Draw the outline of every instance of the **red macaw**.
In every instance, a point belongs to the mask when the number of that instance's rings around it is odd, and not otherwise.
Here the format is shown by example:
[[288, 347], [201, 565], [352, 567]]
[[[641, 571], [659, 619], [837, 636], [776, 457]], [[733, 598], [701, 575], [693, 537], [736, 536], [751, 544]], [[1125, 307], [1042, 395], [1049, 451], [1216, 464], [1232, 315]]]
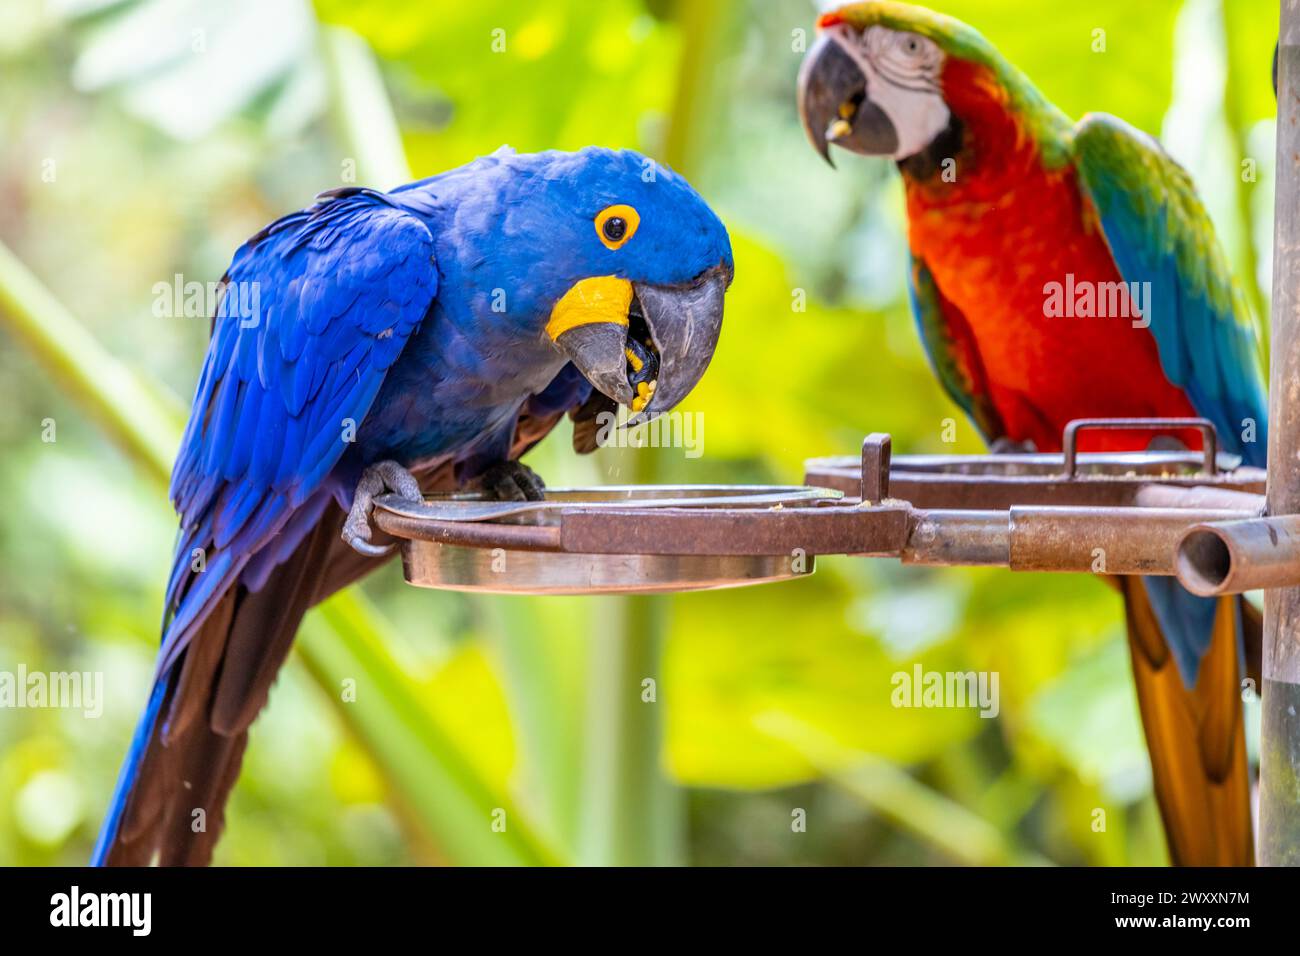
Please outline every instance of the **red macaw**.
[[[1267, 445], [1265, 398], [1257, 333], [1190, 178], [1153, 140], [1113, 116], [1091, 113], [1076, 124], [1048, 101], [974, 29], [951, 18], [907, 4], [874, 0], [848, 5], [820, 17], [818, 42], [807, 54], [799, 79], [799, 105], [810, 140], [829, 162], [829, 145], [897, 161], [906, 193], [913, 311], [936, 375], [990, 443], [1059, 451], [1064, 425], [1081, 417], [1206, 417], [1216, 425], [1223, 448], [1261, 466]], [[1249, 785], [1241, 701], [1243, 601], [1197, 599], [1170, 578], [1121, 578], [1137, 690], [1172, 861], [1192, 865], [1245, 865], [1253, 861]], [[1093, 448], [1141, 449], [1152, 436], [1124, 431], [1101, 435]]]

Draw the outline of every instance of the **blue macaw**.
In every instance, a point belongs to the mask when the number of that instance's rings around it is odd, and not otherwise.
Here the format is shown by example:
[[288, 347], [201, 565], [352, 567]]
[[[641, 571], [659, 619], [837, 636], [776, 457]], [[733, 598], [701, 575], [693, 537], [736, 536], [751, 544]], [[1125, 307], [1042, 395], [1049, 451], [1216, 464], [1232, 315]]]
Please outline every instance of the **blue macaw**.
[[[504, 149], [461, 168], [387, 192], [352, 187], [326, 192], [313, 207], [281, 218], [252, 237], [234, 255], [170, 487], [180, 522], [153, 689], [129, 749], [92, 860], [97, 864], [205, 864], [221, 831], [224, 805], [238, 774], [246, 737], [308, 607], [377, 565], [389, 548], [372, 541], [369, 517], [375, 497], [388, 489], [410, 498], [449, 474], [505, 498], [540, 498], [542, 482], [516, 458], [570, 412], [578, 451], [592, 450], [592, 418], [622, 403], [643, 419], [671, 408], [693, 388], [713, 355], [733, 266], [728, 234], [717, 216], [683, 178], [631, 151], [588, 150], [520, 155]], [[203, 833], [190, 827], [198, 808], [207, 816]]]

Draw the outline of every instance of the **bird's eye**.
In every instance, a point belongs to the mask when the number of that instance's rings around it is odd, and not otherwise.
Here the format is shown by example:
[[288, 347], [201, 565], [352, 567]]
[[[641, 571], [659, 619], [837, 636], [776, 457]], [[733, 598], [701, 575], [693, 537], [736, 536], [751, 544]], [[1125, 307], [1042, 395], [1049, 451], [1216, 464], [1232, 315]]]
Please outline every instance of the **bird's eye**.
[[919, 60], [925, 51], [925, 46], [921, 37], [912, 33], [901, 33], [897, 35], [895, 49], [903, 56], [911, 60]]
[[637, 230], [639, 223], [639, 214], [631, 206], [620, 204], [608, 207], [600, 212], [595, 219], [595, 225], [598, 237], [607, 248], [613, 250], [620, 248], [630, 240]]

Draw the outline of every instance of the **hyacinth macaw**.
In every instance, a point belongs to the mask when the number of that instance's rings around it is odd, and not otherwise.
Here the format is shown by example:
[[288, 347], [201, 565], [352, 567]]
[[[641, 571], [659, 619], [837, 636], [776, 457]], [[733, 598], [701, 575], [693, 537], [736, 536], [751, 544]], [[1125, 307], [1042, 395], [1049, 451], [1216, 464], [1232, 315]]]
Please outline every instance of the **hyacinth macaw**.
[[[1266, 407], [1257, 335], [1193, 183], [1156, 142], [1113, 116], [1093, 114], [1074, 124], [972, 28], [947, 16], [898, 2], [861, 2], [826, 13], [800, 72], [798, 100], [808, 137], [828, 162], [830, 143], [857, 153], [895, 159], [904, 184], [911, 258], [911, 305], [936, 376], [990, 444], [1060, 451], [1063, 426], [1075, 418], [1202, 416], [1215, 423], [1223, 448], [1261, 466], [1266, 451]], [[1197, 599], [1170, 578], [1118, 578], [1125, 600], [1134, 675], [1153, 768], [1155, 790], [1175, 864], [1247, 865], [1252, 859], [1248, 774], [1240, 693], [1243, 601]], [[1099, 433], [1091, 448], [1142, 449], [1152, 438], [1146, 432]], [[1198, 446], [1194, 433], [1164, 436]]]
[[227, 273], [222, 303], [260, 301], [260, 314], [219, 308], [170, 488], [180, 521], [154, 686], [125, 761], [93, 858], [97, 864], [204, 864], [210, 859], [251, 724], [263, 705], [305, 609], [379, 564], [388, 549], [372, 539], [368, 520], [375, 496], [389, 490], [412, 498], [439, 481], [475, 482], [502, 498], [540, 498], [542, 483], [516, 457], [571, 412], [578, 451], [591, 450], [596, 412], [627, 404], [640, 419], [668, 410], [694, 388], [715, 349], [733, 264], [728, 234], [717, 216], [681, 177], [631, 152], [593, 148], [522, 156], [505, 149], [455, 170], [387, 192], [352, 187], [324, 193], [312, 207], [275, 221], [239, 248]]

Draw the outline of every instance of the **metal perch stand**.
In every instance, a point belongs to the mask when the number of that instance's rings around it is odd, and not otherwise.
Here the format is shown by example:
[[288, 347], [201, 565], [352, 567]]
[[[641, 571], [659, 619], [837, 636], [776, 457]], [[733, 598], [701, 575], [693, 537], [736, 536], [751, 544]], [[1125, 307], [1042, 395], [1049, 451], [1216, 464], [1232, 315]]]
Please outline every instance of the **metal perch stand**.
[[[378, 499], [374, 521], [381, 530], [402, 540], [406, 579], [419, 586], [504, 593], [619, 593], [692, 590], [772, 582], [812, 573], [816, 556], [838, 554], [896, 558], [908, 564], [1002, 566], [1013, 570], [1180, 576], [1184, 583], [1204, 590], [1206, 534], [1262, 522], [1266, 474], [1215, 452], [1214, 428], [1204, 419], [1116, 419], [1073, 422], [1064, 436], [1064, 454], [891, 456], [889, 435], [868, 435], [860, 457], [809, 460], [805, 486], [633, 486], [549, 491], [543, 502], [495, 502], [473, 495], [434, 496], [415, 504], [391, 495]], [[1095, 428], [1169, 430], [1200, 429], [1206, 437], [1206, 452], [1075, 453], [1077, 434]], [[1230, 593], [1262, 574], [1300, 581], [1300, 560], [1280, 572], [1278, 556], [1255, 548], [1234, 558], [1231, 578], [1212, 593]]]
[[[549, 491], [544, 502], [494, 502], [470, 494], [433, 497], [418, 505], [390, 495], [376, 502], [375, 522], [382, 531], [401, 539], [405, 577], [418, 586], [507, 593], [619, 593], [693, 590], [773, 582], [813, 573], [817, 556], [838, 554], [898, 559], [904, 563], [943, 566], [1001, 566], [1013, 570], [1110, 574], [1173, 575], [1197, 593], [1222, 594], [1300, 584], [1300, 518], [1264, 518], [1267, 474], [1218, 452], [1214, 426], [1202, 419], [1115, 419], [1072, 422], [1063, 436], [1063, 454], [892, 456], [889, 435], [868, 435], [858, 456], [809, 460], [805, 465], [807, 486], [633, 486]], [[1204, 439], [1202, 452], [1080, 453], [1077, 439], [1084, 431], [1116, 428], [1157, 432], [1200, 430]], [[1294, 753], [1295, 718], [1282, 694], [1295, 692], [1296, 682], [1281, 686], [1275, 670], [1265, 670], [1265, 754]], [[1278, 791], [1275, 778], [1265, 822], [1294, 811], [1295, 789]], [[1261, 862], [1280, 863], [1296, 852], [1294, 843], [1261, 841]], [[1270, 598], [1268, 639], [1278, 637], [1276, 610]]]
[[[416, 504], [390, 496], [378, 500], [374, 519], [379, 528], [401, 540], [406, 579], [421, 586], [510, 593], [614, 593], [691, 590], [772, 582], [812, 573], [817, 555], [839, 554], [893, 558], [909, 564], [1002, 566], [1015, 570], [1131, 575], [1175, 575], [1190, 591], [1209, 596], [1265, 589], [1258, 860], [1264, 865], [1300, 865], [1300, 0], [1285, 0], [1282, 11], [1268, 474], [1218, 453], [1214, 427], [1202, 419], [1085, 420], [1071, 423], [1062, 438], [1063, 454], [891, 457], [888, 435], [869, 435], [859, 456], [807, 461], [805, 487], [652, 486], [551, 491], [544, 502], [504, 503], [453, 494]], [[1116, 428], [1157, 432], [1200, 430], [1203, 452], [1080, 453], [1078, 438], [1085, 431]]]
[[[1285, 0], [1281, 7], [1276, 168], [1275, 231], [1273, 272], [1268, 511], [1275, 518], [1300, 514], [1300, 359], [1300, 75], [1300, 8], [1294, 0]], [[1261, 864], [1270, 865], [1300, 865], [1300, 586], [1300, 575], [1275, 581], [1265, 595], [1263, 666], [1259, 843]], [[1293, 552], [1290, 568], [1300, 567]]]

